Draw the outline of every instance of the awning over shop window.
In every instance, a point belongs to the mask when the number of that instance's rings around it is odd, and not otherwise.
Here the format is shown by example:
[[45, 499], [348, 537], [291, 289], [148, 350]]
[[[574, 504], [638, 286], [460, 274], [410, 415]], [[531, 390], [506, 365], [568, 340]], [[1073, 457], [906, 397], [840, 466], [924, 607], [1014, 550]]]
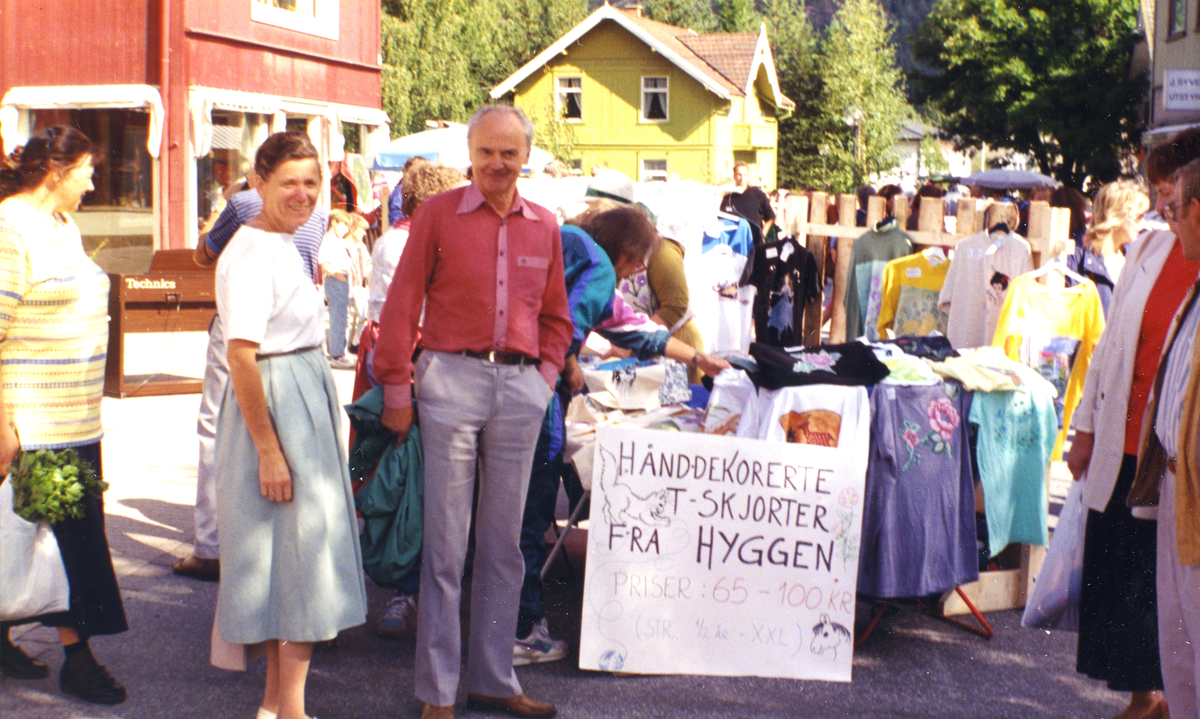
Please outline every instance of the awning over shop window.
[[158, 90], [148, 85], [92, 85], [78, 86], [15, 87], [9, 90], [0, 101], [0, 135], [3, 139], [5, 148], [10, 150], [25, 143], [27, 139], [27, 129], [21, 127], [20, 113], [25, 110], [48, 109], [147, 109], [150, 115], [147, 148], [150, 155], [157, 159], [159, 155], [165, 113]]
[[191, 129], [193, 153], [196, 158], [205, 157], [215, 145], [212, 110], [225, 110], [271, 116], [271, 132], [285, 130], [287, 114], [324, 117], [331, 128], [331, 147], [325, 149], [329, 160], [340, 161], [343, 155], [339, 123], [354, 123], [373, 126], [388, 125], [389, 119], [383, 110], [293, 99], [240, 91], [194, 86], [190, 88]]

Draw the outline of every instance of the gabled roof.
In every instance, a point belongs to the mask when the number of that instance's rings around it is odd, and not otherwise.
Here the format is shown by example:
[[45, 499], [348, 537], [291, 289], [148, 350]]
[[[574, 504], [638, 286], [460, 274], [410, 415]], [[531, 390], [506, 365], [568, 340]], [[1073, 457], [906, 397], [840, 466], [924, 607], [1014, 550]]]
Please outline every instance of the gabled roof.
[[760, 66], [765, 66], [773, 93], [772, 101], [778, 108], [794, 109], [794, 103], [782, 95], [779, 89], [764, 25], [758, 34], [748, 33], [699, 35], [693, 31], [644, 18], [635, 10], [621, 10], [605, 4], [490, 92], [492, 98], [502, 97], [605, 20], [615, 22], [720, 98], [744, 97], [750, 94]]

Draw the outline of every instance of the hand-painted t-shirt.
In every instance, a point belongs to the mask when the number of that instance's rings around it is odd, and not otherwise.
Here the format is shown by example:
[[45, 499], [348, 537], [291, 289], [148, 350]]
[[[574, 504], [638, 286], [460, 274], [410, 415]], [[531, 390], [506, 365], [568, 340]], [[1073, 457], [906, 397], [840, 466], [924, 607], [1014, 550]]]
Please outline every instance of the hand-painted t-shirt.
[[1098, 293], [1091, 282], [1069, 288], [1057, 289], [1041, 285], [1029, 273], [1013, 279], [999, 317], [993, 344], [1004, 349], [1007, 356], [1035, 370], [1052, 384], [1058, 392], [1056, 407], [1060, 430], [1054, 447], [1053, 460], [1061, 459], [1062, 447], [1072, 414], [1080, 398], [1092, 352], [1105, 326], [1103, 312]]

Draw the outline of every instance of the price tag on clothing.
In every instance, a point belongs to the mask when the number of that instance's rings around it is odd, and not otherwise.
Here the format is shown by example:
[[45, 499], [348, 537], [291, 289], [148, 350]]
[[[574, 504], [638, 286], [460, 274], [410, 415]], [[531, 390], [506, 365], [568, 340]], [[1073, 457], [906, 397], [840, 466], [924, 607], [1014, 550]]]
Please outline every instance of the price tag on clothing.
[[907, 278], [919, 278], [922, 276], [922, 272], [920, 268], [914, 267], [906, 268], [905, 274]]

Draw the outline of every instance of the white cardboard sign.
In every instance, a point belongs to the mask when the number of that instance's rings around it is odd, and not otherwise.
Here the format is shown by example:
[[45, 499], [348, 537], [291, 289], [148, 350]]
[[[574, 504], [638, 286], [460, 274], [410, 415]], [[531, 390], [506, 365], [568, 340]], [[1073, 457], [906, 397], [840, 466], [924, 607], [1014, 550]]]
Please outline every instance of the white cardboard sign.
[[865, 448], [830, 448], [710, 435], [624, 428], [602, 428], [598, 431], [592, 490], [580, 655], [580, 668], [650, 674], [688, 674], [773, 677], [843, 681], [851, 680], [855, 593], [866, 459]]

